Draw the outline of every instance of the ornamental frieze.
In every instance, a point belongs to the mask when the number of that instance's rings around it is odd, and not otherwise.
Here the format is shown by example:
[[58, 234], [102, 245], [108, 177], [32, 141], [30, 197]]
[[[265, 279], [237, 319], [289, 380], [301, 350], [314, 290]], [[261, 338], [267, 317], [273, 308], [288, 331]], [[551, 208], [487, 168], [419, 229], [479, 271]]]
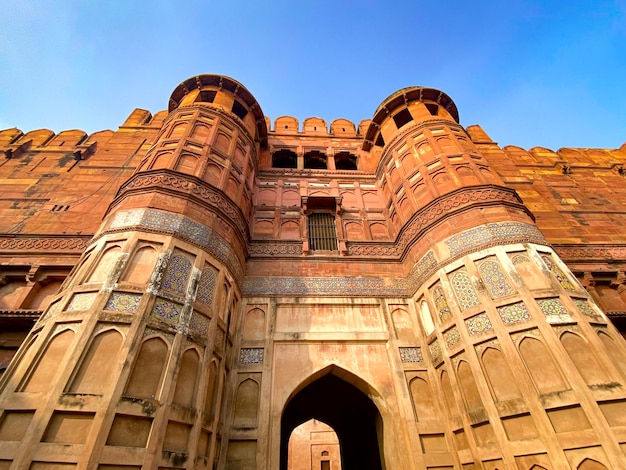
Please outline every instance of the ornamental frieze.
[[451, 192], [433, 201], [417, 212], [405, 226], [394, 245], [383, 245], [379, 243], [365, 242], [347, 242], [348, 254], [356, 256], [384, 256], [397, 257], [402, 256], [408, 246], [429, 229], [444, 219], [454, 211], [477, 204], [503, 203], [515, 206], [528, 213], [518, 196], [513, 190], [501, 187], [487, 186], [463, 188]]
[[248, 224], [241, 211], [230, 199], [219, 190], [198, 178], [181, 174], [172, 174], [160, 169], [157, 173], [147, 172], [134, 175], [126, 184], [121, 187], [115, 199], [121, 199], [126, 192], [148, 188], [152, 190], [156, 187], [167, 190], [182, 193], [186, 196], [191, 196], [206, 206], [217, 208], [237, 227], [243, 240], [249, 240]]
[[42, 237], [32, 236], [0, 237], [0, 250], [23, 251], [47, 251], [51, 250], [66, 251], [74, 253], [81, 253], [86, 247], [92, 236], [78, 237], [52, 237], [40, 236]]

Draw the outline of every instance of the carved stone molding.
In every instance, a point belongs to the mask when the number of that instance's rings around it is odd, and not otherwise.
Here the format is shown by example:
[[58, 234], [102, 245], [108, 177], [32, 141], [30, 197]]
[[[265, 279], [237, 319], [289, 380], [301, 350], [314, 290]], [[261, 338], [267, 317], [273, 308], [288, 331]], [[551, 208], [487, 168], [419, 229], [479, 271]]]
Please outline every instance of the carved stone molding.
[[236, 279], [240, 279], [244, 271], [242, 264], [232, 247], [231, 243], [211, 228], [181, 215], [155, 209], [133, 209], [126, 211], [119, 211], [109, 218], [104, 229], [94, 240], [98, 239], [106, 234], [137, 230], [174, 236], [190, 242], [209, 253], [227, 266]]
[[302, 241], [292, 242], [294, 243], [274, 242], [265, 243], [258, 243], [260, 242], [253, 243], [248, 246], [248, 251], [251, 256], [266, 256], [297, 255], [301, 255], [303, 251], [302, 248]]
[[74, 237], [66, 237], [60, 236], [54, 237], [42, 235], [27, 235], [19, 236], [12, 237], [4, 236], [0, 236], [0, 251], [6, 250], [11, 252], [22, 251], [34, 251], [38, 252], [57, 251], [62, 251], [74, 253], [81, 253], [86, 247], [92, 236]]
[[[357, 256], [378, 256], [399, 257], [403, 256], [407, 248], [428, 230], [456, 212], [483, 205], [505, 204], [522, 210], [532, 217], [530, 213], [514, 190], [498, 186], [487, 185], [460, 189], [451, 192], [431, 202], [418, 211], [414, 215], [405, 226], [394, 243], [381, 244], [380, 242], [347, 242], [348, 255]], [[546, 242], [537, 230], [537, 237]]]
[[246, 277], [243, 282], [243, 292], [248, 295], [304, 295], [345, 296], [356, 295], [365, 296], [410, 297], [433, 275], [442, 267], [470, 253], [498, 246], [517, 243], [534, 243], [548, 245], [535, 225], [513, 222], [502, 222], [489, 224], [470, 229], [453, 236], [443, 242], [450, 247], [450, 256], [438, 261], [433, 251], [429, 251], [416, 262], [409, 273], [403, 277], [400, 273], [392, 280], [375, 277], [350, 276], [334, 277]]
[[578, 260], [601, 260], [622, 261], [626, 260], [626, 245], [601, 245], [597, 246], [583, 245], [554, 245], [554, 249], [563, 260], [567, 262]]
[[220, 190], [200, 179], [190, 175], [186, 175], [168, 170], [162, 169], [138, 173], [131, 177], [120, 189], [109, 210], [116, 206], [127, 194], [137, 191], [143, 191], [147, 190], [160, 192], [164, 191], [177, 193], [184, 197], [191, 198], [202, 205], [212, 210], [216, 209], [224, 215], [226, 219], [236, 227], [244, 244], [250, 239], [248, 223], [242, 212], [237, 205]]

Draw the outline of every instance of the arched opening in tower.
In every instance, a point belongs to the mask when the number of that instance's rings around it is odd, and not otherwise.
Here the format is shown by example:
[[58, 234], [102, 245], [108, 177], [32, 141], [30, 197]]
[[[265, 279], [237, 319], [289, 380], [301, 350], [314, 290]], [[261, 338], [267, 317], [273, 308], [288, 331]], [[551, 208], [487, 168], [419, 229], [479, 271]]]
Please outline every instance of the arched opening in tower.
[[298, 426], [293, 430], [289, 439], [288, 458], [288, 470], [341, 470], [341, 458], [338, 437], [332, 427], [316, 419], [311, 419]]
[[298, 470], [298, 467], [292, 467], [289, 461], [289, 440], [295, 428], [312, 419], [320, 421], [328, 425], [336, 432], [338, 439], [342, 470], [383, 470], [383, 434], [382, 417], [371, 399], [354, 385], [329, 372], [300, 390], [287, 404], [283, 412], [281, 423], [281, 470]]

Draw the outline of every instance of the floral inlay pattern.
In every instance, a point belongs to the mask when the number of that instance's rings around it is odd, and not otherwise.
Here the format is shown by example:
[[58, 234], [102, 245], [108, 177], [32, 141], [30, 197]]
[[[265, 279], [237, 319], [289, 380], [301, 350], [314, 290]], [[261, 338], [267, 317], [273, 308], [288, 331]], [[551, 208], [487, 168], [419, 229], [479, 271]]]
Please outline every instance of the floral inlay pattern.
[[480, 264], [479, 271], [484, 281], [486, 287], [490, 295], [493, 299], [497, 299], [512, 295], [516, 293], [514, 289], [509, 282], [499, 263], [494, 260], [487, 260]]
[[466, 310], [477, 305], [478, 305], [478, 298], [467, 272], [462, 270], [453, 274], [451, 278], [451, 283], [462, 310]]
[[600, 315], [596, 313], [586, 300], [582, 299], [573, 299], [573, 301], [577, 307], [580, 312], [584, 315], [594, 319], [595, 320], [599, 320], [603, 318]]
[[109, 298], [104, 308], [106, 310], [128, 312], [132, 313], [137, 311], [139, 304], [141, 300], [142, 296], [141, 294], [134, 294], [119, 292], [113, 292]]
[[439, 285], [433, 289], [432, 293], [433, 301], [437, 309], [440, 321], [443, 323], [447, 321], [452, 318], [452, 314], [447, 302], [444, 292], [443, 288]]
[[526, 305], [522, 302], [518, 302], [513, 304], [504, 306], [497, 308], [499, 314], [501, 318], [504, 323], [509, 324], [525, 321], [531, 318], [530, 314], [527, 309]]
[[558, 266], [554, 262], [550, 255], [542, 255], [542, 259], [551, 272], [558, 281], [563, 288], [567, 290], [572, 291], [576, 290], [574, 285]]
[[162, 319], [169, 323], [173, 324], [177, 323], [181, 313], [182, 309], [182, 305], [171, 301], [160, 298], [158, 298], [155, 303], [151, 315]]
[[489, 318], [485, 312], [465, 320], [466, 326], [470, 334], [473, 335], [492, 330], [493, 327]]
[[66, 309], [66, 310], [71, 311], [84, 311], [89, 309], [93, 304], [97, 295], [96, 291], [91, 293], [79, 293], [74, 295]]
[[460, 342], [461, 339], [460, 334], [457, 328], [455, 326], [443, 334], [447, 345], [450, 349], [451, 348]]
[[547, 321], [550, 323], [567, 322], [572, 321], [572, 317], [558, 299], [553, 298], [551, 299], [542, 299], [537, 301], [542, 311], [546, 316]]

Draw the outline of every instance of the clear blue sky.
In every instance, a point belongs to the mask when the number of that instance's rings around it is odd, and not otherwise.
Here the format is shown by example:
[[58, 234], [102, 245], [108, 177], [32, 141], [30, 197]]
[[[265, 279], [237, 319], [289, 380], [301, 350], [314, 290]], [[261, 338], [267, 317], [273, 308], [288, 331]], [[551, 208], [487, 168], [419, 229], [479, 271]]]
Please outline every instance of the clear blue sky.
[[501, 145], [561, 147], [618, 147], [626, 141], [626, 0], [485, 1], [481, 2], [429, 0], [388, 1], [224, 0], [220, 1], [42, 0], [3, 0], [0, 12], [0, 128], [17, 127], [25, 131], [45, 127], [57, 132], [77, 127], [88, 132], [117, 128], [136, 106], [155, 112], [166, 108], [171, 91], [186, 78], [203, 73], [225, 74], [243, 83], [258, 100], [266, 116], [294, 115], [301, 120], [314, 115], [330, 121], [343, 116], [356, 122], [370, 117], [384, 98], [401, 87], [419, 85], [442, 89], [456, 102], [464, 126], [478, 123]]

